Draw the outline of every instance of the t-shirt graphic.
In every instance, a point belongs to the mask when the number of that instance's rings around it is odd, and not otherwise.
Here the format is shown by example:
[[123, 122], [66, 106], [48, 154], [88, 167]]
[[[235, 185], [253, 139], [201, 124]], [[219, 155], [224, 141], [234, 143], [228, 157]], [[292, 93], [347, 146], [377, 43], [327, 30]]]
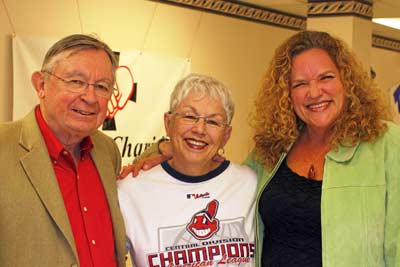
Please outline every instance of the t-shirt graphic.
[[177, 226], [161, 228], [158, 229], [159, 243], [159, 252], [147, 254], [148, 266], [172, 266], [179, 266], [183, 267], [196, 266], [246, 266], [254, 257], [254, 242], [250, 242], [244, 227], [244, 218], [242, 217], [232, 219], [218, 220], [218, 210], [219, 202], [216, 200], [211, 200], [205, 209], [197, 212], [193, 215], [189, 223]]

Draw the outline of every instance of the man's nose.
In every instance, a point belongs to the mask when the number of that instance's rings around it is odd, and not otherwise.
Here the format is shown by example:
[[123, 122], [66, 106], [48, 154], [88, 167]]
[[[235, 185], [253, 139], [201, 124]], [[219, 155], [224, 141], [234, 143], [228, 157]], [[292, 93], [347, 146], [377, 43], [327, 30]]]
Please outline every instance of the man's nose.
[[82, 98], [86, 101], [90, 103], [92, 102], [92, 103], [97, 101], [98, 97], [96, 93], [94, 85], [90, 84], [88, 84], [82, 95]]

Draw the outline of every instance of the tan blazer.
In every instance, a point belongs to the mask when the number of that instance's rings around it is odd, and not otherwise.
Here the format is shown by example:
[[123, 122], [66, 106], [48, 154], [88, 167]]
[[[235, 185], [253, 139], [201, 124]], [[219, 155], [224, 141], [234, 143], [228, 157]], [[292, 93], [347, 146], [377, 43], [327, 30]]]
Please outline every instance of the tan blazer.
[[[49, 155], [35, 117], [34, 110], [24, 118], [18, 121], [0, 125], [0, 267], [39, 267], [78, 266], [79, 262], [72, 232], [62, 197]], [[120, 168], [121, 160], [118, 149], [113, 140], [100, 132], [96, 132], [92, 137], [94, 147], [91, 154], [101, 178], [108, 202], [112, 219], [117, 261], [119, 267], [125, 266], [125, 233], [122, 216], [119, 211], [116, 184], [116, 176]]]

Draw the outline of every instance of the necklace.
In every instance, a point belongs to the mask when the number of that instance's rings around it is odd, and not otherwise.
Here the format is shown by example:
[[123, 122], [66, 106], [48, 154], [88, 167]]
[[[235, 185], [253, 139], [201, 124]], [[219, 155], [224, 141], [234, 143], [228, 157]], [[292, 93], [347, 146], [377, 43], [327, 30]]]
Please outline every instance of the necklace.
[[310, 167], [308, 171], [308, 179], [310, 179], [314, 180], [315, 178], [315, 169], [313, 164], [311, 163]]
[[328, 145], [325, 145], [320, 153], [316, 153], [318, 154], [311, 160], [311, 163], [308, 171], [307, 178], [310, 179], [315, 180], [316, 176], [316, 172], [314, 164], [321, 156], [326, 154], [329, 150], [329, 142]]

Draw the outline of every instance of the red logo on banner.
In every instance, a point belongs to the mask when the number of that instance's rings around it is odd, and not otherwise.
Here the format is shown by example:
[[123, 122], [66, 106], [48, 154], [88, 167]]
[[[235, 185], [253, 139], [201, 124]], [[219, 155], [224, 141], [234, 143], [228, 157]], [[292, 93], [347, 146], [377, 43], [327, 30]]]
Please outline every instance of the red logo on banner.
[[[118, 111], [123, 110], [126, 105], [131, 98], [135, 91], [135, 85], [133, 76], [131, 70], [126, 66], [119, 66], [117, 69], [117, 76], [115, 85], [115, 89], [113, 93], [109, 102], [107, 111], [106, 118], [114, 118]], [[125, 78], [130, 76], [130, 80], [126, 81], [122, 81], [119, 77]], [[122, 72], [123, 70], [126, 74], [123, 76]]]
[[115, 89], [109, 101], [105, 121], [102, 128], [104, 130], [116, 130], [115, 119], [114, 119], [116, 115], [119, 111], [123, 110], [129, 101], [133, 101], [136, 102], [136, 92], [137, 83], [135, 83], [131, 70], [126, 66], [119, 66], [116, 72], [116, 76]]

